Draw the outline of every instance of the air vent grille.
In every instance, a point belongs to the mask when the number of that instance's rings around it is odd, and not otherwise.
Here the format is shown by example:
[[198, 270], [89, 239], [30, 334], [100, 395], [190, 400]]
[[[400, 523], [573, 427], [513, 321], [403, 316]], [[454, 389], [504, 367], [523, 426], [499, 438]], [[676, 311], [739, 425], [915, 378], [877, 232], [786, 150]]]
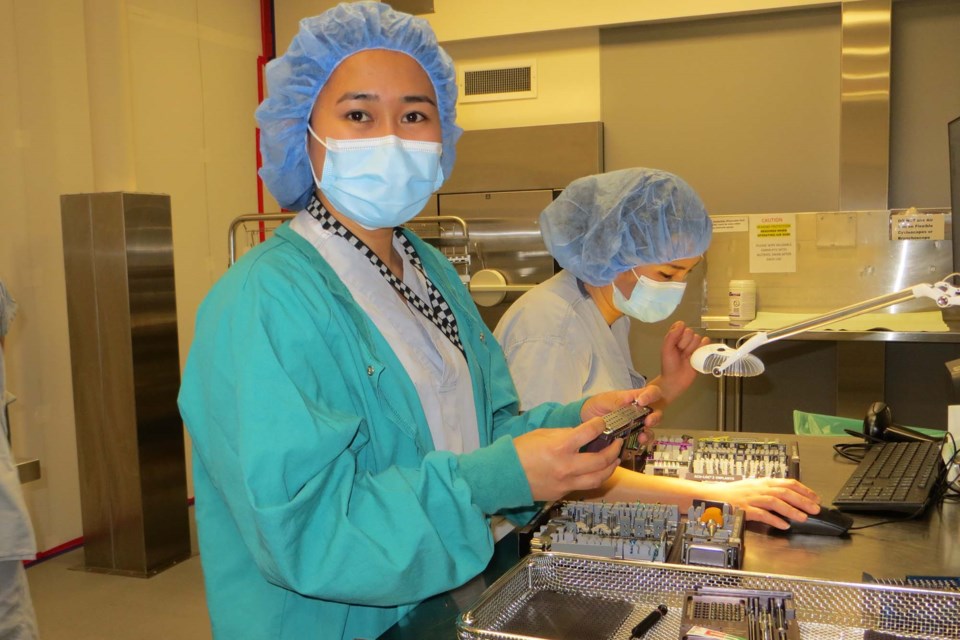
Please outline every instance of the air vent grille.
[[483, 70], [466, 72], [464, 75], [465, 95], [470, 96], [482, 94], [524, 92], [529, 92], [531, 88], [531, 67], [514, 67], [508, 68]]
[[464, 67], [461, 72], [460, 83], [462, 102], [507, 100], [536, 97], [536, 68], [532, 62], [514, 62], [480, 67]]

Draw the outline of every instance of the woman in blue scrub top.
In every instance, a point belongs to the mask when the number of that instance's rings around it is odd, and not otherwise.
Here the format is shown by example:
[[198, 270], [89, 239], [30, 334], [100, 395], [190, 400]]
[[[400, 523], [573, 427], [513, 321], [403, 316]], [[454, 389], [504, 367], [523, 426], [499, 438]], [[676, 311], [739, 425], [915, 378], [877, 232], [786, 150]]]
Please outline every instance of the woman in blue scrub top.
[[[494, 332], [503, 347], [520, 396], [522, 409], [549, 401], [565, 402], [611, 389], [643, 387], [648, 381], [633, 368], [628, 338], [631, 321], [659, 322], [669, 317], [682, 299], [688, 274], [701, 260], [711, 241], [712, 224], [697, 193], [679, 177], [658, 169], [632, 168], [579, 178], [571, 183], [539, 216], [539, 226], [547, 249], [564, 270], [522, 296], [507, 310]], [[694, 350], [709, 342], [679, 321], [668, 330], [661, 352], [661, 374], [649, 382], [662, 388], [664, 404], [675, 399], [690, 386], [698, 374], [688, 362]], [[559, 376], [541, 374], [552, 371], [564, 372]]]
[[[566, 402], [612, 389], [657, 385], [663, 392], [657, 407], [676, 400], [698, 375], [689, 363], [693, 351], [707, 341], [680, 322], [673, 323], [661, 347], [661, 374], [648, 383], [633, 367], [628, 340], [630, 321], [658, 322], [670, 316], [683, 295], [687, 274], [699, 263], [711, 240], [712, 226], [702, 201], [693, 189], [679, 177], [658, 169], [633, 168], [580, 178], [572, 182], [539, 216], [543, 241], [563, 271], [523, 295], [507, 310], [494, 332], [505, 353], [524, 408], [546, 402]], [[795, 480], [762, 478], [715, 484], [646, 475], [620, 467], [599, 490], [588, 492], [587, 497], [676, 503], [686, 508], [694, 498], [724, 501], [744, 509], [748, 518], [786, 529], [784, 518], [803, 519], [801, 512], [817, 513], [817, 494]]]
[[38, 636], [37, 620], [33, 607], [23, 561], [35, 559], [36, 553], [36, 544], [28, 510], [21, 490], [19, 476], [8, 441], [9, 427], [6, 422], [6, 397], [4, 351], [5, 337], [17, 311], [17, 303], [0, 280], [0, 637], [4, 640], [35, 640]]
[[196, 509], [207, 602], [216, 639], [376, 638], [426, 597], [457, 587], [484, 570], [492, 554], [491, 515], [506, 515], [519, 522], [533, 514], [534, 501], [557, 499], [571, 491], [596, 489], [618, 467], [618, 442], [597, 453], [578, 453], [603, 430], [600, 416], [635, 399], [643, 406], [660, 400], [659, 388], [606, 393], [588, 400], [538, 406], [518, 415], [518, 400], [501, 349], [485, 326], [456, 272], [441, 254], [399, 226], [417, 214], [452, 170], [459, 129], [455, 123], [456, 82], [452, 61], [440, 48], [427, 22], [372, 1], [341, 5], [302, 23], [286, 54], [267, 66], [269, 96], [257, 110], [264, 164], [260, 176], [283, 207], [300, 213], [228, 270], [202, 303], [178, 401], [193, 444]]

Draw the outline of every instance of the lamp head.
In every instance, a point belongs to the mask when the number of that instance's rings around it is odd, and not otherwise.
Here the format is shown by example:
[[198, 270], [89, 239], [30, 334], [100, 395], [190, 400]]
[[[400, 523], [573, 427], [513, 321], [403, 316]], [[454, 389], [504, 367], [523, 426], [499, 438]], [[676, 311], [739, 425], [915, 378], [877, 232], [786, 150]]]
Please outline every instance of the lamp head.
[[755, 356], [740, 349], [736, 349], [723, 344], [708, 344], [697, 349], [691, 356], [691, 366], [700, 373], [708, 373], [716, 376], [751, 377], [761, 375], [764, 371], [764, 364]]

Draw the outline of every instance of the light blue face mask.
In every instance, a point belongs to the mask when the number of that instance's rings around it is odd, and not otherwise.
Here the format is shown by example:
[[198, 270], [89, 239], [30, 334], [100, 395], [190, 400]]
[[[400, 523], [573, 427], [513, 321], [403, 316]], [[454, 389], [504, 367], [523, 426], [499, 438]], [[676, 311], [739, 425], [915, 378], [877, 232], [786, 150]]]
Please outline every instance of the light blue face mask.
[[442, 185], [444, 178], [440, 162], [442, 143], [408, 140], [392, 135], [383, 137], [340, 140], [329, 138], [321, 140], [308, 124], [310, 135], [326, 148], [323, 170], [319, 181], [311, 163], [315, 183], [336, 210], [367, 229], [390, 228], [401, 225], [413, 218], [423, 209], [431, 195]]
[[637, 277], [635, 272], [631, 271], [638, 280], [629, 299], [626, 299], [614, 283], [613, 288], [613, 302], [615, 307], [625, 314], [644, 322], [651, 323], [663, 320], [670, 316], [680, 303], [687, 283], [681, 282], [662, 282], [653, 280], [644, 276]]

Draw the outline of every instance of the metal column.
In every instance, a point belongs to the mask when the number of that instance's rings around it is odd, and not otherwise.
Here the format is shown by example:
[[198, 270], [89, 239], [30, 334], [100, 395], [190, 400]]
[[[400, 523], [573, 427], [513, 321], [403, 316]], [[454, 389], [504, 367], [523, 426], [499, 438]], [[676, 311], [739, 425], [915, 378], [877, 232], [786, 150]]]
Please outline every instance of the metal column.
[[61, 209], [85, 557], [85, 569], [146, 577], [190, 556], [190, 550], [183, 429], [176, 402], [180, 381], [170, 206], [169, 195], [118, 193], [61, 195]]

